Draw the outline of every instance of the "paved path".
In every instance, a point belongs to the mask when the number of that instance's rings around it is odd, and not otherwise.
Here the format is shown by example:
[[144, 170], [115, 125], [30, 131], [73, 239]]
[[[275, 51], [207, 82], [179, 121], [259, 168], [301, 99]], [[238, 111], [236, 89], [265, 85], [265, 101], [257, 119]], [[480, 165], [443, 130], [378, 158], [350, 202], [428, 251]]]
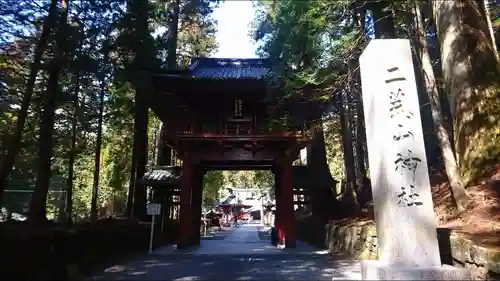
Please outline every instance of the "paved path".
[[172, 247], [161, 248], [151, 254], [140, 257], [127, 264], [111, 266], [101, 273], [89, 279], [91, 280], [213, 280], [361, 280], [359, 263], [340, 259], [317, 250], [299, 241], [296, 249], [278, 249], [270, 245], [269, 241], [259, 240], [258, 225], [242, 225], [223, 240], [202, 240], [200, 247], [186, 252], [177, 251]]

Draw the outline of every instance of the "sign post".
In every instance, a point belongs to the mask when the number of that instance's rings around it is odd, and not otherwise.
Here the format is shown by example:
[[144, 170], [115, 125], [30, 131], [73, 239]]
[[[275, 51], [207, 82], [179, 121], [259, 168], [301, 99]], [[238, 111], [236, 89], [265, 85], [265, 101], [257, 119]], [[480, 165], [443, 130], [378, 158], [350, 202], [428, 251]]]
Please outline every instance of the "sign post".
[[149, 247], [149, 253], [152, 253], [153, 249], [154, 232], [155, 222], [155, 217], [160, 214], [161, 210], [161, 204], [151, 203], [147, 205], [147, 214], [152, 216], [151, 225]]
[[265, 226], [264, 217], [264, 195], [261, 195], [260, 200], [260, 226]]
[[203, 236], [206, 237], [206, 222], [204, 218], [201, 219], [203, 220], [201, 220], [203, 224]]

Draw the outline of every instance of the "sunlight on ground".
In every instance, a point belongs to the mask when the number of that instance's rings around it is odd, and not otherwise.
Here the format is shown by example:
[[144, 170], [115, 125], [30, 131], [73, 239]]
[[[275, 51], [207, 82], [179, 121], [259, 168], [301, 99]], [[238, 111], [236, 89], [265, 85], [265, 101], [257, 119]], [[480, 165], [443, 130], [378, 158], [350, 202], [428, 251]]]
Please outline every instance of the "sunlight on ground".
[[179, 281], [186, 281], [197, 280], [201, 279], [197, 276], [186, 276], [188, 277], [184, 277], [175, 279], [172, 280]]
[[106, 269], [105, 268], [105, 272], [112, 272], [114, 273], [121, 272], [125, 271], [126, 268], [125, 265], [115, 265], [113, 266]]
[[304, 280], [308, 279], [317, 280], [360, 280], [361, 276], [359, 263], [355, 261], [343, 260], [343, 256], [319, 250], [298, 240], [296, 249], [278, 249], [270, 244], [268, 240], [263, 240], [258, 237], [259, 227], [251, 224], [243, 224], [233, 231], [229, 231], [223, 240], [201, 240], [200, 246], [187, 251], [180, 252], [175, 250], [175, 247], [169, 246], [158, 248], [148, 257], [144, 256], [125, 265], [118, 264], [108, 267], [103, 273], [88, 280], [195, 280]]
[[314, 254], [323, 255], [325, 255], [331, 253], [327, 250], [321, 250], [319, 251], [315, 251]]

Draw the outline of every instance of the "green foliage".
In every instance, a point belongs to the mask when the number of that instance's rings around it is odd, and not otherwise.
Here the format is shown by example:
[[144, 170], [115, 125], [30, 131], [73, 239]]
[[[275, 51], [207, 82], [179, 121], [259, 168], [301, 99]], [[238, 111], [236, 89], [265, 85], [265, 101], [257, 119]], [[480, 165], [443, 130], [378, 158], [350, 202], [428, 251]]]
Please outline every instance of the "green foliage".
[[[259, 55], [268, 58], [275, 63], [277, 72], [283, 74], [281, 83], [284, 87], [284, 96], [276, 98], [282, 100], [299, 98], [308, 102], [314, 102], [321, 104], [331, 112], [327, 118], [323, 115], [328, 167], [333, 177], [337, 179], [344, 179], [344, 169], [342, 143], [338, 114], [336, 93], [348, 86], [347, 65], [356, 60], [366, 43], [357, 19], [357, 11], [351, 8], [352, 1], [276, 1], [271, 3], [259, 0], [256, 4], [258, 10], [251, 33], [254, 39], [260, 42]], [[282, 125], [287, 124], [296, 112], [287, 112], [273, 122]]]
[[[134, 124], [135, 87], [148, 90], [147, 70], [167, 65], [171, 18], [172, 1], [95, 0], [91, 1], [71, 1], [68, 24], [52, 27], [34, 89], [34, 94], [23, 133], [21, 150], [9, 179], [9, 190], [32, 190], [37, 172], [39, 121], [41, 106], [40, 94], [46, 91], [48, 72], [57, 47], [56, 40], [64, 29], [66, 37], [65, 58], [59, 84], [54, 132], [54, 147], [52, 163], [51, 194], [63, 194], [68, 189], [69, 157], [71, 151], [73, 119], [77, 122], [73, 191], [73, 204], [75, 219], [85, 219], [89, 215], [93, 179], [100, 92], [105, 89], [103, 136], [100, 167], [99, 204], [101, 214], [121, 214], [130, 178]], [[344, 178], [343, 148], [339, 120], [338, 95], [343, 94], [351, 107], [359, 101], [359, 93], [352, 89], [360, 85], [352, 82], [358, 56], [366, 43], [359, 18], [368, 6], [352, 0], [285, 0], [281, 1], [254, 1], [258, 11], [250, 33], [260, 44], [258, 54], [271, 60], [278, 76], [273, 78], [285, 91], [269, 98], [281, 106], [289, 99], [299, 99], [305, 103], [313, 102], [321, 105], [331, 113], [327, 116], [316, 116], [310, 119], [323, 118], [328, 164], [334, 179]], [[6, 154], [8, 136], [12, 133], [32, 61], [34, 47], [38, 40], [50, 1], [4, 0], [0, 9], [0, 128], [0, 157]], [[208, 56], [217, 49], [216, 24], [211, 15], [217, 4], [207, 0], [181, 1], [177, 50], [179, 66], [186, 66], [190, 56]], [[209, 207], [222, 198], [226, 186], [259, 188], [265, 194], [274, 183], [274, 175], [268, 171], [212, 171], [205, 176], [204, 205]], [[395, 0], [391, 5], [395, 12], [396, 34], [402, 38], [411, 38], [412, 24], [409, 3]], [[284, 106], [269, 124], [269, 130], [282, 130], [291, 123], [297, 112]], [[156, 138], [160, 122], [150, 111], [148, 129], [149, 163], [154, 163]], [[12, 196], [12, 192], [2, 204], [22, 213], [29, 196]], [[48, 203], [53, 214], [61, 211], [62, 197], [51, 196]], [[498, 35], [498, 20], [493, 18], [493, 27]], [[499, 9], [496, 4], [492, 9], [493, 13]], [[498, 92], [491, 88], [492, 97]], [[147, 12], [141, 13], [145, 4]]]
[[330, 119], [323, 122], [325, 140], [326, 156], [329, 169], [331, 174], [333, 178], [338, 179], [343, 179], [345, 174], [345, 169], [343, 160], [344, 158], [342, 147], [342, 143], [340, 127], [338, 119]]
[[203, 206], [208, 209], [213, 208], [217, 202], [221, 201], [220, 193], [221, 189], [224, 185], [224, 179], [222, 171], [208, 171], [204, 178], [203, 187]]
[[[138, 41], [148, 48], [147, 52], [155, 54], [157, 61], [151, 62], [153, 66], [165, 65], [167, 47], [165, 43], [170, 20], [168, 6], [162, 1], [149, 1], [149, 34], [136, 32], [137, 18], [133, 11], [139, 1], [118, 0], [104, 1], [71, 1], [68, 23], [66, 51], [67, 55], [59, 82], [61, 90], [58, 100], [54, 136], [55, 144], [52, 163], [52, 179], [49, 194], [64, 194], [67, 189], [68, 169], [75, 95], [79, 95], [76, 113], [77, 124], [73, 190], [73, 212], [76, 219], [86, 219], [90, 213], [91, 192], [93, 183], [94, 163], [99, 102], [101, 83], [105, 83], [103, 138], [100, 167], [99, 197], [98, 202], [100, 215], [122, 213], [130, 178], [132, 142], [134, 127], [134, 90], [130, 82], [141, 83], [145, 80], [132, 65]], [[13, 1], [7, 0], [0, 10], [0, 110], [0, 157], [5, 153], [7, 137], [12, 131], [32, 59], [34, 46], [39, 36], [40, 24], [47, 13], [46, 1], [40, 5], [31, 1]], [[60, 30], [54, 29], [49, 40], [48, 50], [42, 61], [43, 68], [38, 77], [27, 122], [24, 129], [22, 148], [10, 177], [8, 189], [32, 190], [35, 180], [38, 149], [37, 145], [40, 105], [40, 94], [44, 91], [47, 78], [47, 65], [52, 59], [55, 38]], [[178, 40], [182, 55], [207, 55], [216, 50], [217, 46], [215, 39], [216, 24], [211, 17], [214, 5], [204, 0], [183, 1], [180, 18], [181, 28]], [[154, 162], [154, 149], [159, 120], [150, 113], [148, 134], [149, 150], [149, 164]], [[15, 206], [11, 211], [24, 213], [24, 202], [30, 198], [15, 196], [6, 194], [5, 206]], [[49, 200], [49, 207], [60, 213], [64, 204], [59, 200]], [[166, 30], [161, 36], [152, 37], [156, 29]], [[109, 59], [105, 65], [103, 58], [109, 51]]]
[[205, 0], [192, 0], [190, 1], [181, 1], [181, 10], [179, 31], [177, 49], [179, 65], [183, 66], [187, 66], [190, 57], [203, 57], [208, 56], [218, 49], [218, 43], [216, 39], [216, 23], [211, 16], [213, 9], [217, 6], [217, 2]]

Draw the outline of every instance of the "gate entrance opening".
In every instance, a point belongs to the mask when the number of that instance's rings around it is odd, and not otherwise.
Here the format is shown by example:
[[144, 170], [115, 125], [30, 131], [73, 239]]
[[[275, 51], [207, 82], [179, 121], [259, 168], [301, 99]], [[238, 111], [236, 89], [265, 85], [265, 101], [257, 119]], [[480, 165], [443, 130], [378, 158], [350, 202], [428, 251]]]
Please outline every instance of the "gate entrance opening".
[[296, 226], [294, 210], [294, 195], [292, 183], [292, 162], [299, 157], [299, 151], [309, 143], [310, 138], [300, 124], [293, 125], [293, 116], [287, 116], [288, 121], [280, 125], [278, 121], [280, 114], [287, 115], [286, 104], [278, 100], [270, 101], [269, 96], [278, 96], [280, 88], [269, 82], [273, 74], [269, 63], [263, 59], [234, 59], [196, 58], [186, 70], [152, 74], [154, 91], [148, 94], [146, 98], [148, 105], [163, 123], [161, 140], [163, 165], [171, 164], [171, 150], [182, 161], [181, 165], [170, 168], [169, 176], [179, 178], [178, 183], [170, 188], [168, 201], [174, 203], [173, 197], [175, 194], [179, 212], [180, 225], [177, 243], [179, 249], [199, 244], [203, 177], [207, 170], [272, 170], [275, 175], [276, 219], [279, 240], [292, 249], [296, 244]]

